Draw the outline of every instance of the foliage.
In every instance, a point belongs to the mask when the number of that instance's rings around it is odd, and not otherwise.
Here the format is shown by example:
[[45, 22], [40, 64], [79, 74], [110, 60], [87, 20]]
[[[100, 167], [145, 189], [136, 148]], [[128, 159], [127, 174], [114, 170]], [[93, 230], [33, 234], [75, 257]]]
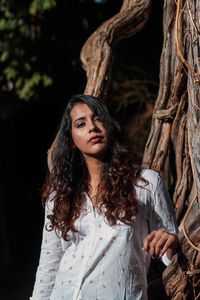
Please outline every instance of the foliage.
[[[115, 0], [103, 1], [101, 5], [92, 0], [20, 0], [16, 2], [13, 0], [1, 0], [0, 9], [0, 32], [1, 36], [0, 45], [0, 89], [7, 92], [14, 97], [20, 98], [26, 100], [34, 99], [41, 96], [46, 87], [52, 87], [48, 96], [57, 97], [57, 90], [63, 99], [68, 94], [81, 91], [85, 85], [85, 73], [82, 69], [79, 57], [81, 48], [86, 40], [102, 21], [117, 12], [121, 4], [121, 0]], [[70, 82], [67, 86], [66, 92], [66, 83], [70, 77]], [[52, 95], [52, 89], [56, 94]]]
[[20, 98], [27, 100], [37, 95], [37, 88], [41, 86], [41, 85], [45, 87], [52, 84], [52, 78], [50, 73], [43, 69], [41, 65], [38, 64], [38, 58], [39, 54], [38, 47], [42, 38], [41, 25], [46, 11], [51, 10], [56, 6], [55, 0], [39, 0], [27, 1], [23, 3], [21, 2], [16, 5], [10, 0], [1, 0], [0, 11], [0, 31], [1, 35], [0, 48], [0, 65], [1, 71], [0, 82], [3, 90], [13, 91]]

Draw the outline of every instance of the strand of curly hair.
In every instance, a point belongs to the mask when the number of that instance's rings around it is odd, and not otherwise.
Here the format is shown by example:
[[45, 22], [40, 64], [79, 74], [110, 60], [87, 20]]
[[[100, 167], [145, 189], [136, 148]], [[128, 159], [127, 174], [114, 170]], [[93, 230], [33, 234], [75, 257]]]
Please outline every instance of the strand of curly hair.
[[[147, 181], [140, 176], [140, 165], [134, 162], [135, 158], [133, 152], [125, 145], [121, 145], [119, 142], [115, 141], [111, 151], [107, 155], [101, 175], [97, 196], [98, 194], [96, 208], [99, 213], [104, 214], [106, 221], [112, 226], [116, 224], [118, 220], [124, 222], [133, 222], [134, 217], [137, 213], [137, 203], [134, 185], [137, 185], [137, 180], [140, 180], [147, 184]], [[69, 231], [77, 232], [75, 222], [80, 216], [85, 200], [85, 193], [87, 193], [89, 189], [89, 175], [85, 163], [77, 152], [72, 160], [68, 160], [67, 153], [66, 155], [57, 159], [53, 172], [49, 174], [42, 194], [43, 204], [45, 204], [53, 192], [53, 196], [50, 201], [54, 201], [53, 214], [49, 215], [50, 225], [47, 230], [53, 230], [60, 231], [63, 239], [67, 241], [70, 239]]]

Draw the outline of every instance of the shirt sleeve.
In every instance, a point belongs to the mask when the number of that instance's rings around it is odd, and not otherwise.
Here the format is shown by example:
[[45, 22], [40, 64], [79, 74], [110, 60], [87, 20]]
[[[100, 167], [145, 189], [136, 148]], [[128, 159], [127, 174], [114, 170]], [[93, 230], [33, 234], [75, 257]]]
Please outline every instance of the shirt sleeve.
[[43, 232], [39, 265], [37, 269], [36, 276], [32, 297], [30, 297], [30, 300], [49, 300], [52, 290], [54, 286], [56, 276], [63, 253], [61, 242], [61, 238], [57, 235], [55, 231], [47, 231], [46, 226], [50, 225], [50, 220], [46, 217], [52, 213], [52, 206], [53, 206], [52, 202], [48, 201], [45, 208], [45, 218]]
[[154, 230], [162, 230], [172, 234], [177, 234], [178, 230], [173, 205], [167, 189], [163, 180], [159, 174], [157, 172], [157, 181], [155, 187], [155, 188], [152, 193], [151, 205], [150, 222], [150, 232]]
[[[151, 210], [150, 219], [150, 232], [154, 230], [162, 230], [167, 232], [171, 234], [177, 234], [178, 230], [173, 205], [167, 189], [163, 180], [159, 174], [157, 174], [157, 183], [155, 188], [152, 194]], [[163, 263], [167, 266], [171, 263], [166, 254], [166, 252], [161, 258]]]

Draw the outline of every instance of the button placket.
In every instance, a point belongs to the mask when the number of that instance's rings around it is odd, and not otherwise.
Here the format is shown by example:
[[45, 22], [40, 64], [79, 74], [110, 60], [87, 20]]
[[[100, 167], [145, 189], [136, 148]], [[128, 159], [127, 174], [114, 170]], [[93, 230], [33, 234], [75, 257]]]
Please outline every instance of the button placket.
[[86, 240], [90, 241], [94, 241], [92, 242], [88, 242], [87, 245], [87, 249], [84, 249], [84, 246], [83, 249], [83, 253], [87, 253], [87, 257], [85, 254], [83, 261], [82, 262], [82, 266], [81, 266], [77, 282], [77, 287], [74, 292], [73, 299], [71, 300], [77, 300], [81, 297], [80, 292], [85, 271], [87, 269], [87, 265], [94, 247], [95, 241], [95, 227], [96, 229], [95, 220], [96, 216], [92, 206], [91, 201], [87, 195], [86, 194], [87, 204], [88, 205], [90, 209], [91, 208], [88, 213], [89, 214], [91, 223], [94, 226], [91, 226], [91, 230], [87, 237], [84, 241], [84, 244], [86, 244]]

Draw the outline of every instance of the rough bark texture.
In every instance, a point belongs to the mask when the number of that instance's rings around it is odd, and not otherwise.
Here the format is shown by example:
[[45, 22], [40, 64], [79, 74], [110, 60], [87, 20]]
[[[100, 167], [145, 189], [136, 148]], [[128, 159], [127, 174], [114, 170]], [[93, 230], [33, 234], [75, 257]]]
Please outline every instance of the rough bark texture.
[[[83, 64], [83, 68], [86, 70], [87, 78], [87, 84], [84, 93], [105, 99], [107, 94], [108, 89], [111, 78], [112, 62], [113, 62], [112, 55], [112, 50], [115, 44], [122, 39], [129, 37], [141, 30], [147, 21], [150, 13], [151, 5], [151, 0], [124, 0], [120, 12], [102, 24], [88, 39], [82, 49], [81, 54], [81, 60]], [[59, 132], [48, 152], [48, 164], [50, 171], [52, 168], [51, 158], [55, 145], [56, 145]]]
[[186, 37], [186, 41], [187, 61], [193, 72], [188, 72], [188, 80], [187, 84], [188, 98], [188, 125], [189, 137], [191, 148], [191, 157], [192, 163], [194, 170], [194, 175], [197, 181], [197, 185], [198, 195], [200, 195], [200, 1], [187, 1], [185, 4], [187, 13], [184, 14], [184, 18], [189, 30], [188, 31]]
[[143, 160], [143, 166], [151, 168], [161, 173], [165, 180], [171, 193], [176, 210], [177, 221], [181, 222], [188, 204], [196, 193], [195, 201], [192, 208], [186, 220], [186, 232], [189, 238], [193, 243], [196, 249], [189, 243], [182, 230], [179, 235], [180, 245], [181, 252], [173, 258], [173, 263], [167, 268], [163, 274], [163, 280], [167, 293], [171, 299], [200, 299], [200, 253], [198, 250], [200, 243], [200, 211], [198, 202], [200, 189], [200, 153], [199, 155], [200, 143], [199, 133], [200, 131], [200, 83], [199, 85], [200, 61], [199, 31], [200, 29], [200, 2], [196, 1], [180, 0], [176, 1], [172, 0], [165, 0], [163, 11], [163, 24], [164, 40], [160, 66], [160, 84], [158, 96], [154, 109], [151, 130], [145, 149]]
[[[172, 0], [165, 1], [163, 9], [163, 26], [164, 36], [163, 49], [160, 64], [160, 85], [157, 100], [155, 104], [150, 134], [146, 145], [142, 164], [146, 167], [151, 168], [161, 173], [171, 192], [176, 209], [176, 214], [178, 221], [181, 218], [185, 203], [191, 188], [191, 176], [190, 159], [188, 149], [187, 130], [187, 109], [188, 105], [187, 88], [187, 76], [185, 68], [180, 60], [177, 56], [175, 36], [176, 2]], [[179, 29], [182, 27], [179, 24]]]
[[143, 28], [149, 16], [150, 10], [150, 0], [144, 0], [140, 1], [136, 0], [125, 0], [119, 13], [114, 16], [110, 19], [105, 22], [92, 34], [86, 42], [82, 49], [81, 54], [81, 59], [83, 66], [86, 71], [87, 75], [87, 84], [84, 93], [87, 94], [96, 96], [105, 99], [107, 95], [107, 91], [111, 79], [112, 61], [112, 52], [114, 45], [122, 39], [132, 36]]
[[[182, 230], [179, 234], [179, 239], [181, 246], [181, 251], [173, 257], [172, 262], [165, 270], [163, 273], [163, 282], [165, 286], [166, 291], [170, 299], [176, 300], [189, 299], [200, 299], [200, 253], [195, 250], [189, 245], [184, 236]], [[197, 213], [193, 215], [193, 219], [188, 223], [187, 230], [190, 234], [192, 242], [197, 245], [200, 244], [200, 225], [199, 227], [200, 212], [195, 212]]]

